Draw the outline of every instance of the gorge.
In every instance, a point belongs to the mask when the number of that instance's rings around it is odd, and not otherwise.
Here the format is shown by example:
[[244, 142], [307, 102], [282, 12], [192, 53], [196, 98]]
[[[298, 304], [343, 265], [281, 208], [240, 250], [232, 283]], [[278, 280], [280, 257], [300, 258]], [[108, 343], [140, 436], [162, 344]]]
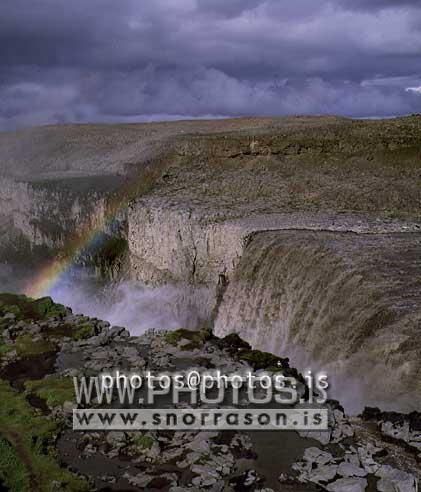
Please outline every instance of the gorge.
[[359, 121], [333, 117], [225, 120], [220, 122], [184, 122], [163, 124], [46, 127], [1, 134], [2, 172], [0, 203], [2, 232], [1, 255], [4, 264], [27, 264], [19, 289], [39, 278], [39, 288], [51, 288], [69, 267], [83, 266], [112, 281], [138, 282], [154, 287], [173, 286], [171, 302], [187, 324], [211, 319], [217, 336], [237, 332], [255, 347], [290, 357], [298, 367], [312, 366], [331, 371], [341, 381], [358, 381], [367, 404], [382, 403], [387, 409], [408, 410], [419, 408], [421, 395], [419, 330], [420, 306], [421, 175], [417, 164], [421, 147], [420, 120], [417, 116], [385, 121]]

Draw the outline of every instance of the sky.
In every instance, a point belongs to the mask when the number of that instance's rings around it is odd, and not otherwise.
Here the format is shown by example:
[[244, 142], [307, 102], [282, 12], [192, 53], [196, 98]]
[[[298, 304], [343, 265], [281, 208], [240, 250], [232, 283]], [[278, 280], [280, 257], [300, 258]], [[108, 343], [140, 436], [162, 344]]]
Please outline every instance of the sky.
[[337, 114], [355, 117], [385, 117], [421, 112], [421, 0], [69, 0], [0, 0], [0, 129], [7, 130], [41, 124], [95, 122], [128, 122], [190, 118], [262, 115]]

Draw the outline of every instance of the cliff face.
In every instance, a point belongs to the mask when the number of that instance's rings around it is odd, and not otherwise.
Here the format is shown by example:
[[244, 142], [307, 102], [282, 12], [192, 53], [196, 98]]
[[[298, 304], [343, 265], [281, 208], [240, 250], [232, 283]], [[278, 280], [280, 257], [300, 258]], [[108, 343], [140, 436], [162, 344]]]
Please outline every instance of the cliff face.
[[139, 201], [130, 207], [128, 216], [129, 232], [128, 236], [131, 259], [131, 274], [133, 278], [147, 282], [157, 283], [170, 282], [180, 282], [206, 284], [216, 284], [220, 275], [232, 271], [242, 253], [243, 239], [248, 230], [246, 226], [240, 223], [217, 223], [212, 216], [201, 215], [197, 210], [173, 208], [167, 201]]
[[88, 228], [100, 227], [104, 220], [106, 213], [106, 197], [93, 190], [84, 196], [77, 192], [77, 183], [73, 183], [74, 189], [69, 188], [69, 183], [65, 184], [58, 182], [25, 182], [4, 178], [0, 184], [0, 209], [3, 215], [10, 217], [13, 221], [14, 226], [34, 246], [44, 245], [52, 249], [58, 249], [65, 246], [66, 239], [73, 237]]
[[137, 201], [130, 206], [128, 214], [128, 239], [132, 278], [148, 283], [181, 282], [195, 284], [216, 284], [222, 275], [229, 281], [238, 265], [250, 236], [259, 231], [303, 230], [350, 232], [365, 234], [404, 232], [418, 232], [421, 228], [421, 222], [409, 220], [386, 220], [361, 214], [326, 212], [299, 212], [268, 214], [235, 219], [223, 219], [214, 212], [203, 211], [199, 208], [182, 210], [166, 199], [151, 198]]
[[39, 266], [46, 260], [56, 255], [73, 257], [72, 261], [90, 268], [106, 278], [117, 279], [122, 272], [127, 270], [127, 213], [125, 207], [111, 215], [110, 210], [112, 202], [113, 191], [119, 183], [119, 179], [89, 178], [75, 178], [63, 180], [19, 181], [9, 178], [3, 178], [0, 183], [0, 263], [8, 262], [14, 264], [32, 266]]

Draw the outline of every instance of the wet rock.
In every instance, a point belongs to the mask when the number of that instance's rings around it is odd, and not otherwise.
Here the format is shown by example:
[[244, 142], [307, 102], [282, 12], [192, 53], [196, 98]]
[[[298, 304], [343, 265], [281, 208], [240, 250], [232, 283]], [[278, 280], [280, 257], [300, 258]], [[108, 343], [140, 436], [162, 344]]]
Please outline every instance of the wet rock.
[[380, 478], [377, 484], [378, 491], [383, 492], [417, 492], [418, 487], [414, 476], [401, 470], [399, 470], [388, 465], [382, 465], [376, 473], [376, 476]]
[[192, 487], [190, 486], [188, 487], [174, 486], [169, 489], [169, 492], [199, 492], [200, 489], [196, 487]]
[[367, 471], [364, 469], [352, 463], [343, 461], [345, 462], [340, 463], [338, 467], [337, 473], [342, 476], [345, 477], [364, 477], [367, 475]]
[[340, 406], [330, 410], [330, 419], [329, 426], [332, 430], [331, 435], [331, 441], [335, 443], [341, 442], [341, 441], [346, 438], [354, 436], [354, 431], [349, 421], [345, 416], [343, 409]]
[[152, 481], [155, 477], [151, 475], [140, 473], [135, 476], [130, 475], [129, 473], [125, 473], [122, 478], [126, 478], [130, 484], [136, 487], [143, 488], [147, 487]]
[[322, 483], [326, 483], [332, 480], [337, 474], [338, 466], [335, 462], [335, 458], [329, 453], [315, 447], [305, 449], [303, 460], [292, 465], [293, 470], [297, 471], [299, 475], [298, 477], [299, 481], [304, 482], [308, 481], [319, 484]]
[[234, 490], [239, 492], [251, 490], [255, 490], [256, 485], [257, 485], [263, 481], [259, 476], [255, 470], [251, 469], [238, 476], [229, 481], [230, 486], [233, 487]]
[[322, 444], [322, 445], [326, 445], [330, 443], [332, 435], [332, 429], [327, 429], [329, 430], [319, 431], [299, 431], [298, 433], [301, 437], [306, 438], [311, 438], [316, 440]]
[[98, 451], [97, 447], [96, 447], [92, 444], [88, 443], [84, 448], [82, 452], [82, 457], [87, 458], [94, 456]]
[[236, 450], [242, 449], [249, 450], [252, 448], [252, 442], [249, 436], [244, 434], [237, 434], [239, 433], [235, 434], [230, 443], [230, 448], [232, 448]]
[[112, 326], [107, 333], [107, 334], [110, 338], [121, 337], [126, 337], [130, 336], [130, 334], [126, 328], [118, 326]]
[[382, 452], [382, 448], [377, 447], [373, 443], [369, 442], [364, 446], [359, 446], [357, 451], [361, 464], [365, 470], [369, 473], [376, 473], [378, 469], [382, 466], [373, 458], [377, 455]]
[[410, 442], [410, 430], [409, 421], [403, 420], [394, 421], [388, 421], [381, 423], [381, 429], [382, 433], [394, 439], [401, 440], [406, 442]]
[[374, 421], [378, 422], [379, 427], [382, 433], [389, 438], [406, 443], [409, 446], [417, 453], [421, 451], [421, 412], [413, 412], [409, 414], [404, 414], [396, 412], [381, 412], [381, 409], [366, 407], [361, 417], [367, 421]]
[[106, 433], [106, 438], [105, 438], [108, 444], [115, 448], [119, 448], [125, 445], [127, 440], [127, 436], [124, 432], [116, 431], [111, 431]]
[[104, 482], [112, 484], [116, 483], [116, 478], [115, 476], [107, 475], [103, 475], [99, 477], [100, 480]]
[[362, 478], [342, 478], [326, 486], [326, 490], [330, 492], [364, 492], [368, 484], [367, 480]]
[[192, 482], [194, 485], [207, 487], [214, 484], [218, 482], [221, 477], [219, 473], [211, 466], [207, 465], [193, 465], [191, 471], [195, 474], [199, 476], [193, 478]]
[[62, 410], [65, 417], [72, 417], [73, 415], [73, 411], [76, 407], [77, 409], [77, 404], [75, 402], [69, 401], [65, 401], [62, 406]]
[[304, 453], [304, 460], [313, 463], [317, 463], [318, 465], [322, 465], [333, 462], [334, 458], [331, 454], [320, 449], [315, 447], [311, 447], [306, 449]]

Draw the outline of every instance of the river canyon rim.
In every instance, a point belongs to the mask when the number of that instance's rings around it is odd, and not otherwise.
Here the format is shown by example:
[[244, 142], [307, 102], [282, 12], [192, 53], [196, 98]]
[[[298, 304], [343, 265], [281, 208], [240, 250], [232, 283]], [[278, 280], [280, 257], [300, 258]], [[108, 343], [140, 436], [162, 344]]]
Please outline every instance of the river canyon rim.
[[[97, 309], [119, 324], [130, 324], [130, 313], [139, 316], [133, 304], [148, 314], [138, 322], [142, 329], [156, 323], [173, 328], [213, 317], [216, 335], [237, 331], [257, 347], [291, 357], [294, 365], [326, 368], [336, 356], [332, 370], [338, 376], [348, 364], [342, 380], [332, 382], [344, 393], [340, 399], [356, 403], [355, 390], [366, 403], [360, 382], [369, 375], [368, 388], [378, 382], [396, 388], [388, 396], [395, 404], [420, 393], [418, 351], [420, 296], [419, 284], [420, 176], [417, 161], [420, 150], [420, 118], [416, 116], [384, 121], [355, 121], [335, 117], [255, 119], [139, 125], [88, 125], [38, 128], [0, 135], [0, 150], [3, 154], [1, 194], [2, 257], [19, 256], [44, 258], [70, 248], [65, 257], [112, 280], [131, 277], [119, 286], [123, 302], [116, 302], [114, 312], [107, 301], [90, 307], [85, 302], [83, 309]], [[50, 289], [49, 281], [69, 273], [67, 260], [46, 266], [35, 283], [69, 306], [85, 301], [83, 276], [75, 289], [60, 283]], [[379, 396], [369, 403], [387, 404]]]

